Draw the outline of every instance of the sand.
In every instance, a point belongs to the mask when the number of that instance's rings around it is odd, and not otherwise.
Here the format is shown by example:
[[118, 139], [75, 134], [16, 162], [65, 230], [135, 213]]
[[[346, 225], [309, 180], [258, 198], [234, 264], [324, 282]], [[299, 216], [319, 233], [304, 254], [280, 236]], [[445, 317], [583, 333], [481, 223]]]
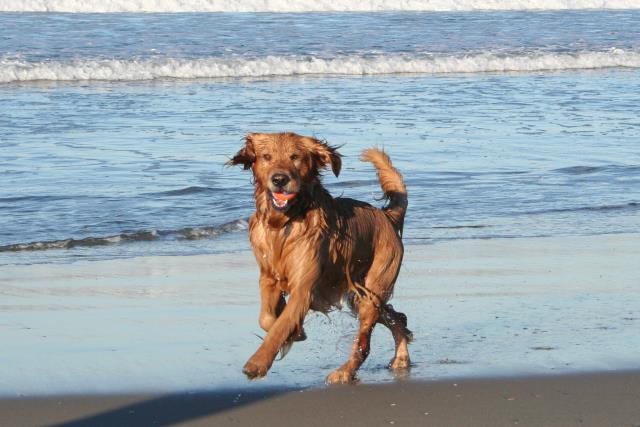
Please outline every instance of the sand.
[[467, 379], [426, 383], [422, 382], [401, 382], [390, 385], [370, 385], [344, 386], [310, 390], [295, 390], [277, 389], [244, 392], [232, 390], [195, 394], [153, 395], [124, 395], [57, 397], [13, 400], [0, 400], [0, 420], [4, 426], [49, 425], [80, 426], [140, 426], [163, 425], [216, 426], [389, 426], [547, 426], [640, 426], [640, 371], [602, 374], [499, 379]]
[[[366, 406], [374, 421], [384, 424], [395, 409], [376, 400], [401, 395], [411, 411], [399, 411], [387, 421], [414, 425], [419, 414], [439, 425], [498, 425], [509, 422], [556, 425], [582, 418], [593, 425], [640, 425], [630, 401], [637, 400], [640, 338], [640, 235], [634, 234], [592, 236], [453, 241], [409, 246], [392, 304], [407, 315], [416, 338], [410, 349], [414, 366], [408, 379], [399, 383], [385, 367], [394, 350], [390, 334], [381, 327], [374, 332], [371, 356], [360, 371], [360, 386], [343, 389], [324, 389], [323, 378], [346, 359], [356, 323], [348, 314], [310, 315], [305, 324], [309, 340], [296, 344], [286, 358], [276, 362], [265, 381], [249, 382], [240, 373], [241, 365], [259, 344], [257, 271], [250, 251], [231, 254], [176, 257], [150, 257], [60, 265], [4, 266], [0, 271], [0, 332], [4, 340], [0, 360], [0, 425], [46, 424], [101, 414], [122, 417], [124, 410], [157, 415], [171, 421], [194, 420], [206, 415], [251, 426], [256, 417], [274, 420], [293, 408], [317, 413], [314, 419], [338, 422], [337, 416], [354, 417], [348, 424], [356, 426], [361, 412], [350, 408]], [[449, 390], [453, 383], [469, 385], [469, 392], [459, 393]], [[440, 415], [428, 409], [444, 407]], [[230, 408], [229, 399], [240, 405]], [[299, 419], [287, 416], [292, 424]]]

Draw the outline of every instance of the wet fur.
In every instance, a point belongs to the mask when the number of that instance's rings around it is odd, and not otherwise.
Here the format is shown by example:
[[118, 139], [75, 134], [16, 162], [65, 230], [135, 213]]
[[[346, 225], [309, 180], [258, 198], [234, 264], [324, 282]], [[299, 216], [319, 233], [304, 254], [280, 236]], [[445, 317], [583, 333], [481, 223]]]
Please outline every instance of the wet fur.
[[[267, 333], [260, 347], [244, 366], [243, 371], [250, 379], [265, 376], [279, 351], [288, 349], [294, 341], [306, 339], [303, 327], [304, 317], [310, 309], [326, 313], [346, 300], [361, 322], [349, 360], [327, 377], [327, 383], [348, 383], [354, 381], [356, 372], [368, 355], [371, 332], [378, 322], [391, 329], [395, 342], [395, 356], [389, 364], [392, 369], [402, 371], [409, 368], [408, 342], [412, 339], [405, 315], [395, 311], [389, 303], [403, 258], [402, 231], [407, 204], [407, 193], [401, 176], [385, 153], [376, 149], [364, 150], [362, 160], [374, 163], [383, 190], [390, 203], [381, 210], [363, 202], [347, 198], [333, 198], [321, 184], [321, 170], [329, 166], [337, 177], [341, 168], [341, 157], [335, 148], [320, 140], [291, 133], [273, 134], [247, 134], [244, 147], [228, 162], [252, 170], [255, 181], [255, 198], [256, 210], [249, 222], [249, 235], [260, 271], [261, 306], [259, 324]], [[276, 173], [285, 174], [291, 178], [285, 190], [296, 194], [295, 201], [283, 211], [274, 207], [271, 202], [272, 191], [279, 191], [270, 180]]]

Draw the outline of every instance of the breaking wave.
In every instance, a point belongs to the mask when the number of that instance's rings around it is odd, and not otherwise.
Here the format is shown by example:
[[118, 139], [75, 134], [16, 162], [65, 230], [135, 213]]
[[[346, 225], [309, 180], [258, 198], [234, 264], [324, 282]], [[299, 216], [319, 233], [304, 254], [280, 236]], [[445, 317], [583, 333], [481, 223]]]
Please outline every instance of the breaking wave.
[[219, 190], [215, 188], [208, 187], [194, 186], [190, 186], [184, 188], [153, 193], [149, 193], [149, 195], [158, 196], [183, 196], [195, 194], [206, 193], [214, 193]]
[[11, 252], [45, 250], [54, 249], [70, 249], [76, 247], [103, 246], [119, 244], [128, 242], [151, 241], [162, 239], [193, 240], [213, 238], [225, 234], [246, 229], [248, 225], [246, 219], [241, 219], [217, 226], [207, 227], [184, 228], [176, 230], [142, 230], [101, 237], [88, 237], [77, 239], [73, 238], [58, 240], [36, 242], [20, 243], [0, 246], [0, 252]]
[[105, 0], [97, 1], [75, 0], [3, 0], [0, 4], [0, 11], [29, 12], [111, 13], [124, 12], [151, 12], [164, 13], [187, 12], [365, 12], [388, 11], [463, 11], [486, 10], [557, 10], [580, 9], [638, 9], [640, 5], [637, 0], [382, 0], [378, 1], [364, 0], [346, 0], [342, 1], [324, 0]]
[[594, 212], [626, 211], [635, 211], [640, 210], [640, 203], [636, 202], [629, 202], [629, 203], [610, 205], [585, 206], [539, 210], [527, 212], [525, 214], [534, 215], [547, 214], [554, 213], [577, 212], [583, 211]]
[[315, 57], [279, 56], [249, 59], [208, 58], [188, 59], [157, 58], [142, 60], [78, 60], [66, 62], [47, 61], [33, 62], [11, 59], [0, 59], [0, 83], [39, 81], [83, 81], [87, 80], [126, 81], [165, 79], [189, 79], [288, 76], [323, 75], [372, 75], [417, 73], [422, 74], [453, 73], [512, 72], [528, 72], [611, 68], [615, 67], [640, 68], [640, 52], [613, 49], [602, 52], [584, 52], [571, 54], [559, 53], [543, 53], [516, 55], [500, 55], [492, 53], [458, 56], [397, 56], [389, 55], [373, 56], [347, 56], [326, 59]]
[[577, 165], [579, 166], [573, 166], [552, 170], [554, 172], [571, 175], [586, 175], [603, 172], [618, 174], [622, 176], [631, 176], [640, 173], [640, 165], [614, 165], [592, 166]]

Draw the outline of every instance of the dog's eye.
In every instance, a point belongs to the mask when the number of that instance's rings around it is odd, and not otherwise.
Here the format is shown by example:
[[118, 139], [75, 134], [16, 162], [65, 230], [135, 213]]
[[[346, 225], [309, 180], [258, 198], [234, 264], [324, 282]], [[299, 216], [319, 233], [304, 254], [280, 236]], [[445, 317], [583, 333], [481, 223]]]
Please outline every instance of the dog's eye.
[[296, 154], [292, 154], [290, 157], [291, 160], [294, 161], [298, 160], [299, 158], [300, 157]]
[[270, 161], [272, 158], [270, 154], [265, 154], [264, 153], [263, 158], [265, 161]]

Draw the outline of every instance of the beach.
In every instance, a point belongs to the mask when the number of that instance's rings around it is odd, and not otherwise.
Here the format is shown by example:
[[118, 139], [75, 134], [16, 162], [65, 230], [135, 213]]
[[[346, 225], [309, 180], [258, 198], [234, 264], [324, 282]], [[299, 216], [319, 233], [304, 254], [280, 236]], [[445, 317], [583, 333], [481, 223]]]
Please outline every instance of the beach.
[[302, 390], [278, 389], [248, 392], [229, 390], [197, 394], [149, 395], [123, 395], [56, 397], [15, 400], [0, 400], [0, 411], [3, 415], [3, 425], [113, 426], [168, 425], [211, 426], [295, 426], [302, 425], [315, 426], [336, 425], [362, 426], [417, 425], [448, 426], [637, 426], [640, 419], [640, 410], [637, 403], [640, 398], [640, 372], [627, 372], [566, 376], [461, 380], [423, 383], [406, 382], [390, 385], [347, 386], [328, 389]]
[[[49, 425], [548, 425], [639, 426], [640, 327], [640, 120], [640, 6], [636, 0], [405, 0], [321, 2], [309, 0], [137, 0], [133, 1], [7, 0], [0, 5], [0, 360], [0, 426]], [[347, 359], [358, 322], [348, 310], [308, 314], [303, 327], [309, 339], [298, 343], [259, 381], [248, 381], [240, 370], [265, 336], [258, 324], [258, 271], [247, 236], [248, 220], [256, 205], [251, 171], [225, 166], [251, 132], [288, 132], [311, 136], [338, 148], [343, 165], [339, 176], [321, 170], [322, 183], [333, 197], [353, 198], [382, 208], [381, 189], [372, 166], [359, 160], [364, 149], [383, 148], [404, 177], [409, 201], [403, 232], [405, 256], [391, 304], [406, 315], [413, 335], [410, 373], [397, 377], [386, 368], [395, 348], [390, 332], [380, 326], [373, 331], [370, 356], [359, 371], [357, 386], [327, 388], [323, 379]]]
[[[434, 425], [463, 425], [479, 416], [477, 425], [503, 425], [519, 420], [524, 425], [583, 425], [603, 425], [600, 420], [612, 420], [611, 425], [637, 425], [638, 371], [637, 349], [640, 314], [638, 234], [572, 237], [461, 240], [408, 247], [392, 304], [407, 315], [416, 340], [410, 347], [413, 366], [408, 378], [397, 379], [385, 367], [393, 352], [392, 336], [379, 328], [374, 332], [371, 355], [360, 371], [358, 386], [334, 389], [323, 386], [324, 376], [346, 359], [356, 323], [345, 312], [309, 316], [305, 324], [309, 340], [296, 344], [284, 359], [276, 362], [265, 380], [250, 382], [241, 375], [241, 366], [259, 343], [257, 272], [251, 252], [175, 257], [148, 257], [57, 265], [11, 266], [0, 270], [1, 322], [8, 345], [0, 356], [2, 425], [49, 424], [97, 416], [96, 421], [125, 423], [130, 410], [142, 417], [161, 417], [174, 421], [251, 425], [258, 419], [276, 420], [284, 408], [318, 410], [316, 420], [335, 421], [337, 416], [354, 417], [351, 406], [370, 408], [364, 418], [351, 418], [353, 423], [415, 422], [421, 413], [432, 412]], [[388, 399], [388, 405], [367, 403]], [[392, 404], [408, 406], [400, 412]]]

